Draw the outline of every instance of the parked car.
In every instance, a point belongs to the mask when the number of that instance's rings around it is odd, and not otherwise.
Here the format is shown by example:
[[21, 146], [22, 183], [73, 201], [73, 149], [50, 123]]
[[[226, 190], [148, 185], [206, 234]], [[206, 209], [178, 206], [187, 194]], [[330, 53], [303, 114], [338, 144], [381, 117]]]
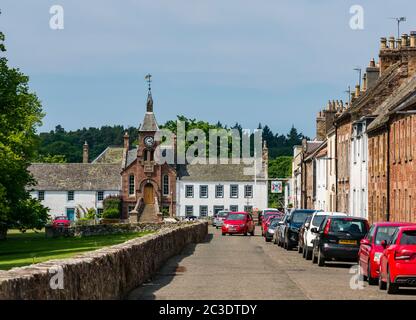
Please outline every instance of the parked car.
[[277, 217], [279, 218], [271, 218], [268, 225], [267, 230], [264, 237], [266, 242], [271, 242], [274, 234], [279, 225], [280, 220], [281, 222], [282, 217]]
[[416, 287], [416, 226], [406, 226], [397, 228], [390, 241], [384, 240], [382, 241], [382, 245], [385, 249], [380, 259], [380, 273], [379, 286], [381, 290], [385, 290], [385, 288], [390, 295], [396, 293], [400, 287]]
[[251, 214], [244, 212], [231, 212], [226, 218], [222, 226], [222, 235], [231, 234], [229, 235], [236, 234], [242, 234], [246, 235], [249, 234], [254, 236], [255, 232], [255, 226], [253, 218]]
[[318, 263], [319, 266], [324, 266], [327, 261], [340, 261], [357, 262], [360, 242], [365, 236], [369, 229], [368, 221], [364, 218], [343, 216], [336, 215], [334, 216], [326, 216], [319, 228], [313, 227], [310, 232], [316, 233], [316, 237], [313, 241], [312, 259], [313, 263]]
[[54, 218], [52, 222], [52, 227], [55, 228], [69, 228], [71, 223], [71, 222], [67, 216], [58, 216]]
[[272, 219], [277, 219], [282, 220], [284, 216], [283, 213], [278, 213], [280, 214], [276, 214], [266, 215], [262, 222], [261, 228], [262, 232], [262, 236], [265, 236], [266, 233], [270, 223]]
[[308, 216], [308, 217], [302, 225], [299, 230], [298, 251], [298, 253], [302, 253], [303, 252], [304, 244], [304, 234], [306, 229], [309, 228], [312, 218], [312, 216]]
[[[348, 216], [344, 213], [332, 212], [327, 212], [317, 211], [312, 215], [311, 222], [307, 227], [306, 225], [304, 230], [302, 242], [303, 248], [302, 250], [303, 256], [306, 260], [311, 260], [312, 258], [313, 241], [316, 237], [316, 233], [311, 232], [312, 227], [318, 228], [319, 233], [319, 228], [323, 220], [328, 216], [332, 216], [336, 215], [341, 216]], [[301, 239], [299, 236], [299, 242]]]
[[222, 227], [223, 223], [227, 216], [230, 212], [231, 211], [222, 210], [224, 211], [220, 211], [214, 216], [213, 220], [213, 224], [212, 225], [218, 229], [220, 227]]
[[284, 224], [283, 237], [283, 246], [286, 250], [290, 250], [298, 244], [298, 240], [299, 232], [300, 228], [305, 221], [308, 217], [313, 215], [317, 210], [299, 209], [295, 209], [288, 215]]
[[381, 243], [385, 240], [385, 241], [389, 242], [392, 236], [398, 227], [416, 225], [409, 223], [403, 223], [384, 222], [380, 223], [376, 223], [372, 225], [367, 235], [361, 241], [359, 253], [359, 270], [365, 281], [367, 280], [370, 285], [377, 285], [379, 277], [380, 259], [383, 253], [384, 249]]
[[279, 246], [283, 246], [284, 232], [285, 225], [286, 221], [290, 215], [291, 211], [287, 211], [285, 215], [283, 216], [282, 220], [278, 222], [278, 226], [274, 233], [272, 241], [273, 241], [273, 243], [278, 245]]
[[263, 221], [269, 217], [270, 215], [277, 214], [282, 214], [283, 216], [283, 213], [277, 209], [272, 208], [268, 208], [261, 211], [259, 211], [258, 222], [258, 223], [261, 227]]
[[184, 218], [184, 221], [194, 221], [198, 219], [198, 217], [196, 216], [188, 216]]

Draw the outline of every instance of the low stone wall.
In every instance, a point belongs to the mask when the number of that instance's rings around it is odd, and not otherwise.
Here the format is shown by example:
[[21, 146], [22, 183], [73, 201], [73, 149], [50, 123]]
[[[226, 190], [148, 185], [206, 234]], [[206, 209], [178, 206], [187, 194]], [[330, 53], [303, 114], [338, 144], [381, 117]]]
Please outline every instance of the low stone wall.
[[[91, 252], [68, 259], [54, 260], [25, 267], [17, 268], [7, 271], [0, 271], [0, 299], [65, 299], [120, 299], [132, 290], [146, 281], [160, 268], [167, 259], [179, 253], [188, 244], [202, 242], [208, 234], [208, 224], [204, 222], [198, 222], [179, 225], [175, 227], [164, 228], [154, 234], [131, 240], [121, 244]], [[51, 283], [59, 286], [59, 274], [63, 274], [63, 289], [52, 289]]]
[[78, 236], [83, 237], [99, 235], [115, 234], [124, 233], [140, 232], [149, 231], [157, 231], [162, 228], [169, 228], [178, 226], [183, 223], [172, 224], [168, 223], [151, 223], [139, 224], [141, 223], [133, 224], [126, 223], [124, 224], [108, 224], [86, 225], [81, 225], [75, 226], [68, 228], [54, 228], [51, 226], [46, 226], [45, 231], [46, 237], [59, 237], [61, 236], [78, 237]]

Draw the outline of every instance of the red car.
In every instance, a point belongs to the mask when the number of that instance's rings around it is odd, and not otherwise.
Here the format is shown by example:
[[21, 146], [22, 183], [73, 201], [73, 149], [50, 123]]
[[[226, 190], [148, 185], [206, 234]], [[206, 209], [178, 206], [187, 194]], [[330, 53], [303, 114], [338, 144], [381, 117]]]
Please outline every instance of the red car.
[[70, 227], [71, 221], [67, 218], [69, 217], [63, 216], [58, 216], [56, 217], [55, 217], [52, 223], [52, 227], [55, 228], [66, 228]]
[[236, 234], [242, 234], [246, 235], [249, 234], [254, 236], [255, 230], [255, 225], [251, 214], [244, 212], [233, 212], [229, 213], [222, 226], [222, 235], [231, 234], [229, 235]]
[[279, 214], [274, 213], [272, 214], [267, 214], [263, 217], [261, 225], [262, 232], [262, 236], [265, 236], [266, 233], [269, 225], [270, 225], [271, 220], [276, 218], [281, 219], [283, 219], [284, 214], [282, 213], [277, 213]]
[[382, 244], [385, 249], [380, 260], [380, 277], [379, 286], [381, 290], [387, 289], [388, 294], [393, 294], [397, 292], [400, 287], [416, 287], [416, 226], [406, 226], [397, 229], [389, 242], [383, 240]]
[[407, 223], [382, 222], [373, 224], [365, 238], [361, 240], [361, 243], [359, 251], [359, 262], [360, 272], [364, 279], [367, 280], [370, 285], [375, 285], [378, 283], [379, 273], [379, 266], [380, 258], [384, 250], [383, 246], [381, 244], [383, 240], [389, 241], [391, 237], [398, 227], [405, 226], [410, 226], [415, 224]]

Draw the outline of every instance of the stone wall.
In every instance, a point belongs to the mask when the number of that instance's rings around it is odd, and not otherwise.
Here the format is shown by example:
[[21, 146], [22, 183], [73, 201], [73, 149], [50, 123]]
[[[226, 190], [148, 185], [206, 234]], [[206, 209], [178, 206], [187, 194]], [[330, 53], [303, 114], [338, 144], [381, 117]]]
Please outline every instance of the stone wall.
[[[205, 239], [208, 231], [208, 222], [196, 222], [163, 229], [154, 234], [131, 240], [115, 246], [104, 248], [68, 259], [56, 260], [0, 272], [0, 299], [25, 299], [29, 300], [36, 299], [60, 299], [64, 300], [75, 299], [89, 300], [94, 299], [121, 299], [129, 292], [149, 279], [163, 264], [169, 258], [180, 253], [187, 244], [200, 242]], [[51, 289], [50, 281], [57, 279], [57, 273], [51, 269], [62, 270], [64, 289]]]
[[81, 237], [114, 234], [127, 233], [137, 232], [152, 231], [157, 231], [162, 228], [167, 228], [181, 225], [182, 223], [173, 224], [167, 223], [168, 224], [160, 223], [138, 223], [134, 224], [124, 223], [118, 223], [116, 224], [108, 224], [86, 225], [78, 225], [68, 228], [52, 228], [52, 226], [47, 226], [45, 229], [46, 237], [58, 237], [60, 236]]

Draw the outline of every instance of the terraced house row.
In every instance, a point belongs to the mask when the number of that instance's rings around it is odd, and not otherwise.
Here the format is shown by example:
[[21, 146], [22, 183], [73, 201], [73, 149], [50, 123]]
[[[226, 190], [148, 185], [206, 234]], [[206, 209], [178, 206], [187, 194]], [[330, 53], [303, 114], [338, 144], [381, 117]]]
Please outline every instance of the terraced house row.
[[378, 63], [372, 58], [363, 77], [362, 86], [357, 85], [348, 102], [336, 101], [329, 101], [326, 107], [318, 113], [316, 120], [316, 138], [311, 141], [304, 140], [302, 146], [294, 147], [293, 172], [291, 182], [290, 200], [296, 208], [307, 208], [351, 213], [351, 215], [365, 217], [371, 222], [386, 221], [416, 221], [416, 60], [416, 32], [411, 32], [410, 36], [404, 33], [400, 39], [390, 38], [381, 38]]

